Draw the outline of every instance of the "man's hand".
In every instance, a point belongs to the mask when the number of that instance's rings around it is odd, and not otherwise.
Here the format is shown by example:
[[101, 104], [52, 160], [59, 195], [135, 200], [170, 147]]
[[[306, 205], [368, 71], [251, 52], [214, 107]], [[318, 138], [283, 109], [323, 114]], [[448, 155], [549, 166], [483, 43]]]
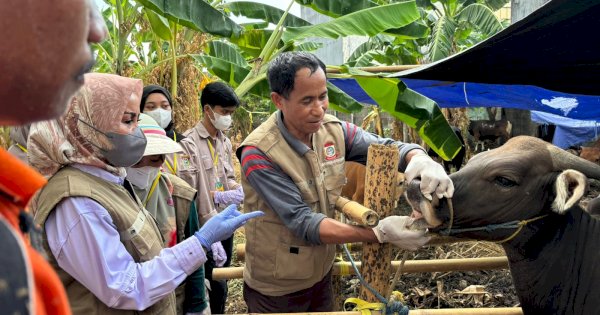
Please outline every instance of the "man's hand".
[[425, 230], [417, 231], [409, 230], [408, 227], [413, 222], [412, 218], [405, 216], [389, 216], [379, 221], [378, 225], [373, 230], [377, 238], [380, 243], [390, 243], [401, 248], [414, 251], [427, 243], [431, 238], [425, 234], [428, 232]]
[[454, 188], [452, 181], [446, 173], [442, 166], [434, 161], [428, 156], [424, 154], [417, 154], [412, 156], [408, 165], [404, 173], [406, 178], [406, 182], [409, 183], [416, 178], [421, 178], [420, 186], [421, 192], [427, 199], [432, 200], [432, 193], [435, 193], [437, 197], [441, 199], [443, 197], [450, 198], [453, 196]]
[[230, 205], [221, 212], [208, 220], [194, 235], [206, 250], [210, 249], [213, 243], [229, 238], [235, 230], [245, 224], [247, 220], [264, 215], [264, 212], [260, 211], [255, 211], [243, 214], [238, 211], [236, 205]]
[[216, 266], [219, 267], [223, 267], [227, 259], [227, 255], [223, 247], [221, 242], [219, 241], [220, 242], [216, 242], [211, 245], [212, 256]]

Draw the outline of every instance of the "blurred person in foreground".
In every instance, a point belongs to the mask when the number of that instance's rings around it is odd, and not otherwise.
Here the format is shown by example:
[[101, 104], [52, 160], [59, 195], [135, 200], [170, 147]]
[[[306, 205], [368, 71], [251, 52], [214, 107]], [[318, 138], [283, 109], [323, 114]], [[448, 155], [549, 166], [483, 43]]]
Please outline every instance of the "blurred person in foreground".
[[[83, 84], [83, 75], [94, 65], [90, 44], [100, 42], [107, 36], [107, 30], [101, 15], [90, 0], [23, 1], [19, 0], [4, 0], [0, 12], [0, 68], [2, 72], [0, 79], [0, 126], [16, 126], [46, 119], [56, 118], [64, 112], [71, 97]], [[0, 229], [0, 277], [9, 289], [0, 291], [0, 308], [4, 314], [71, 314], [64, 290], [57, 275], [40, 254], [31, 248], [28, 235], [34, 231], [31, 218], [24, 210], [33, 194], [47, 182], [36, 172], [0, 148]]]
[[358, 242], [390, 243], [408, 250], [415, 250], [430, 240], [425, 230], [415, 231], [408, 229], [413, 219], [403, 216], [384, 217], [374, 229], [341, 223], [334, 219], [334, 207], [345, 181], [344, 161], [366, 163], [369, 144], [393, 145], [398, 147], [400, 160], [398, 170], [405, 173], [407, 181], [420, 176], [422, 193], [427, 196], [433, 195], [451, 197], [453, 192], [452, 182], [442, 167], [431, 159], [420, 146], [378, 137], [350, 123], [341, 121], [326, 113], [329, 104], [325, 65], [313, 54], [301, 52], [286, 52], [277, 56], [269, 65], [268, 74], [272, 102], [279, 109], [248, 136], [237, 150], [242, 168], [242, 182], [245, 193], [244, 207], [265, 209], [265, 216], [249, 223], [246, 227], [246, 256], [244, 274], [244, 297], [250, 313], [323, 312], [334, 311], [331, 273], [335, 252], [335, 244]]
[[28, 146], [29, 161], [41, 174], [49, 178], [48, 183], [36, 196], [31, 206], [35, 214], [35, 223], [42, 227], [46, 254], [65, 286], [73, 312], [79, 314], [176, 314], [175, 289], [204, 263], [212, 244], [228, 237], [249, 219], [261, 213], [241, 214], [233, 206], [210, 220], [191, 237], [167, 249], [157, 221], [137, 197], [131, 184], [125, 180], [125, 168], [133, 166], [142, 159], [147, 143], [146, 137], [138, 126], [140, 97], [142, 92], [142, 81], [113, 75], [112, 74], [86, 74], [84, 87], [78, 91], [67, 111], [60, 119], [33, 124], [30, 131]]

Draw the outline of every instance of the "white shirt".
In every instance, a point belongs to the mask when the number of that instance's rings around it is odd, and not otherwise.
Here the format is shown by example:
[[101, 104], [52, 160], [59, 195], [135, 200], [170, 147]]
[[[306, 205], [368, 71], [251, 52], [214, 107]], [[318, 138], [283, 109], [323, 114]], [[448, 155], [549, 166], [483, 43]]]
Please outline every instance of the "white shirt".
[[[183, 282], [187, 276], [199, 268], [208, 259], [197, 237], [192, 237], [172, 247], [161, 250], [159, 255], [148, 261], [141, 263], [136, 263], [120, 241], [120, 235], [107, 210], [94, 200], [84, 197], [70, 197], [62, 200], [50, 214], [45, 224], [45, 228], [50, 248], [60, 267], [91, 291], [97, 298], [111, 308], [130, 310], [144, 310], [175, 290], [179, 284]], [[78, 169], [111, 182], [122, 184], [123, 179], [102, 169], [90, 166], [74, 164]]]

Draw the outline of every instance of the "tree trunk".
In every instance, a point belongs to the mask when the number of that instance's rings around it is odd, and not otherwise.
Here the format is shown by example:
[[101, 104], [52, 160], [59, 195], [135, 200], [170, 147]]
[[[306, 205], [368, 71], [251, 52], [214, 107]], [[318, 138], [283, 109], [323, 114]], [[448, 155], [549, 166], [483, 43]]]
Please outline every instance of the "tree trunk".
[[[536, 131], [537, 125], [531, 121], [531, 114], [529, 110], [511, 109], [506, 109], [506, 117], [512, 124], [512, 136], [525, 135], [536, 136]], [[546, 3], [549, 0], [511, 0], [511, 23], [514, 23], [520, 20]]]
[[[365, 186], [365, 198], [364, 202], [366, 206], [379, 214], [380, 218], [384, 218], [388, 216], [392, 215], [394, 202], [395, 189], [398, 189], [396, 176], [389, 176], [389, 174], [396, 174], [398, 166], [399, 152], [394, 146], [387, 146], [371, 144], [368, 150], [368, 155], [366, 167]], [[362, 268], [361, 272], [365, 281], [371, 285], [375, 290], [381, 294], [387, 294], [389, 287], [389, 281], [391, 277], [391, 272], [390, 263], [392, 254], [390, 244], [368, 243], [363, 244]], [[360, 292], [360, 298], [369, 302], [378, 302], [378, 299], [365, 287], [361, 287]]]

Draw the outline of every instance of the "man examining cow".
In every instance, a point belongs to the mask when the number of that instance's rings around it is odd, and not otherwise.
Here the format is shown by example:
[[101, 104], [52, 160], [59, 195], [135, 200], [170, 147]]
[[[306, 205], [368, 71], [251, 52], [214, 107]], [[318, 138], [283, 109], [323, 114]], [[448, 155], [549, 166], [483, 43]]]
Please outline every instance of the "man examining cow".
[[248, 311], [253, 313], [333, 311], [331, 272], [335, 251], [335, 244], [350, 242], [370, 242], [391, 243], [404, 249], [415, 250], [429, 240], [425, 230], [414, 231], [407, 229], [413, 220], [407, 217], [393, 216], [382, 219], [377, 227], [373, 229], [344, 224], [332, 219], [334, 205], [345, 182], [344, 165], [346, 160], [366, 163], [368, 145], [373, 143], [397, 146], [400, 154], [399, 171], [403, 171], [409, 181], [416, 177], [421, 179], [421, 191], [427, 197], [452, 197], [454, 186], [441, 166], [433, 161], [420, 146], [377, 137], [350, 123], [340, 121], [325, 113], [328, 106], [325, 65], [311, 53], [287, 52], [278, 56], [270, 65], [268, 75], [272, 101], [279, 110], [248, 136], [236, 152], [242, 167], [242, 183], [246, 194], [244, 202], [246, 209], [263, 209], [267, 215], [246, 226], [247, 243], [244, 276], [244, 298], [248, 306]]

